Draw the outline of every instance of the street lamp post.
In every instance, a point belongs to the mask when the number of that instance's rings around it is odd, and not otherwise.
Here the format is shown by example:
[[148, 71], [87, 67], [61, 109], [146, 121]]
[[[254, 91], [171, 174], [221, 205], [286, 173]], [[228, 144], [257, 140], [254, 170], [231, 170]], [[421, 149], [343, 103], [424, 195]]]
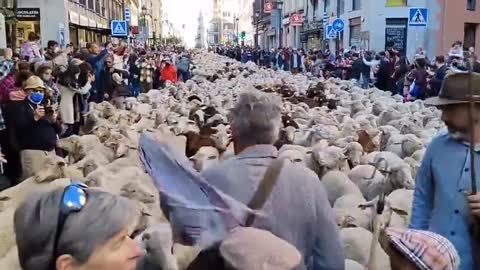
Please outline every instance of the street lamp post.
[[276, 6], [275, 7], [278, 11], [278, 44], [280, 49], [283, 45], [283, 37], [282, 39], [283, 33], [283, 29], [282, 20], [283, 16], [282, 15], [283, 1], [277, 1], [275, 2]]
[[153, 40], [155, 47], [156, 45], [156, 35], [157, 25], [158, 19], [154, 19], [154, 25], [153, 36]]
[[148, 27], [146, 19], [146, 15], [147, 9], [145, 6], [142, 6], [143, 19], [144, 25], [144, 29], [145, 45], [145, 49], [147, 48], [147, 44], [149, 36], [148, 35]]
[[236, 35], [237, 45], [239, 45], [239, 18], [237, 17], [235, 18], [236, 26]]
[[256, 30], [255, 38], [254, 43], [255, 47], [258, 47], [259, 31], [259, 23], [260, 11], [257, 10], [255, 13]]

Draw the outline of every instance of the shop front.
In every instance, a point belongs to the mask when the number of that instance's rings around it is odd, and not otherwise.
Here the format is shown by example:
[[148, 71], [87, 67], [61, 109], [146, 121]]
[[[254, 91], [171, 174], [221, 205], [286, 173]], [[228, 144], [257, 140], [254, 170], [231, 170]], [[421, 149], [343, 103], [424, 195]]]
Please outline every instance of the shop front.
[[322, 41], [324, 37], [324, 26], [322, 22], [320, 21], [313, 21], [304, 24], [304, 31], [303, 29], [304, 40], [306, 40], [306, 45], [307, 49], [317, 49], [321, 47]]
[[17, 21], [16, 28], [16, 44], [22, 44], [23, 42], [28, 40], [28, 36], [30, 32], [33, 32], [40, 36], [41, 36], [40, 18], [41, 18], [40, 12], [40, 8], [18, 8], [16, 14]]
[[76, 47], [85, 47], [87, 43], [92, 42], [99, 44], [106, 42], [110, 33], [110, 29], [107, 25], [72, 11], [69, 11], [69, 18], [70, 40], [74, 45]]

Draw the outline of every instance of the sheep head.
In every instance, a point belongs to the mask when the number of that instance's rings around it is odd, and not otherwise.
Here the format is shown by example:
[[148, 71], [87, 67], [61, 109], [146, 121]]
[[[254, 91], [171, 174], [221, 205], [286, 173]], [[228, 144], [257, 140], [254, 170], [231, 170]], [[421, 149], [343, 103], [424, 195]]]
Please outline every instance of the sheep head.
[[295, 149], [289, 149], [283, 151], [279, 154], [279, 158], [283, 157], [290, 160], [293, 163], [301, 164], [306, 165], [305, 154], [299, 150]]
[[45, 162], [44, 162], [41, 170], [37, 172], [34, 176], [34, 180], [38, 183], [49, 182], [56, 180], [56, 179], [65, 178], [65, 170], [64, 170], [67, 164], [66, 163], [64, 159], [58, 156], [50, 156], [46, 158]]
[[218, 131], [215, 133], [210, 135], [211, 138], [215, 144], [215, 147], [221, 151], [225, 151], [230, 143], [231, 141], [231, 131], [229, 126], [226, 126], [222, 124], [216, 127], [212, 127], [212, 129]]
[[87, 155], [86, 151], [83, 145], [81, 144], [80, 137], [76, 135], [72, 135], [71, 137], [65, 138], [60, 139], [58, 143], [58, 147], [68, 152], [69, 154], [69, 161], [71, 164], [83, 158]]
[[321, 168], [328, 170], [340, 170], [345, 162], [347, 158], [343, 149], [333, 146], [329, 146], [322, 149], [314, 148], [312, 152], [312, 156]]
[[193, 163], [193, 166], [196, 170], [200, 172], [208, 168], [209, 167], [218, 163], [220, 154], [218, 150], [214, 147], [208, 146], [202, 146], [197, 152], [194, 156], [190, 157], [190, 161], [194, 162]]
[[349, 162], [350, 167], [352, 168], [360, 164], [361, 160], [362, 155], [363, 157], [364, 151], [362, 145], [356, 142], [352, 142], [348, 144], [344, 150], [344, 151]]
[[155, 203], [155, 196], [144, 187], [138, 183], [136, 182], [131, 182], [127, 184], [126, 184], [122, 187], [120, 191], [120, 195], [126, 197], [130, 199], [139, 201], [146, 204], [151, 203]]
[[111, 134], [111, 130], [109, 127], [102, 125], [95, 127], [93, 131], [93, 134], [97, 136], [100, 140], [100, 142], [104, 143], [109, 138]]

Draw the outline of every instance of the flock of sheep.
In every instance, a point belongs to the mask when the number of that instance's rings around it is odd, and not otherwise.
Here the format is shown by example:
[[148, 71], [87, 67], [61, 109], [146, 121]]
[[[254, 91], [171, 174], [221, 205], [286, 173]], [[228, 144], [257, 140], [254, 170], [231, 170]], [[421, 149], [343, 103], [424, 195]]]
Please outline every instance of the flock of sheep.
[[[422, 101], [403, 103], [403, 98], [376, 89], [362, 90], [351, 82], [334, 79], [324, 81], [304, 75], [293, 75], [287, 72], [262, 69], [251, 63], [242, 64], [218, 55], [200, 51], [194, 54], [193, 78], [185, 83], [177, 85], [168, 84], [164, 90], [152, 90], [135, 98], [127, 98], [124, 108], [116, 108], [111, 103], [92, 104], [82, 131], [83, 135], [61, 139], [58, 145], [69, 153], [66, 158], [57, 157], [49, 159], [42, 170], [32, 177], [19, 185], [0, 192], [0, 269], [19, 270], [13, 225], [13, 214], [16, 207], [30, 192], [51, 190], [67, 185], [71, 178], [81, 180], [90, 186], [128, 197], [138, 202], [143, 214], [137, 222], [151, 237], [140, 237], [153, 253], [146, 257], [150, 264], [167, 269], [184, 269], [199, 251], [193, 248], [174, 245], [172, 254], [171, 234], [159, 206], [159, 196], [150, 177], [142, 169], [137, 150], [140, 133], [147, 131], [163, 138], [168, 137], [189, 156], [195, 169], [200, 171], [233, 155], [233, 146], [230, 142], [229, 119], [228, 111], [234, 104], [238, 93], [245, 89], [255, 88], [259, 91], [276, 92], [283, 97], [282, 133], [277, 144], [280, 155], [309, 168], [316, 172], [326, 188], [329, 201], [334, 209], [341, 237], [345, 245], [346, 269], [355, 270], [371, 266], [377, 269], [390, 269], [388, 257], [379, 244], [379, 231], [386, 226], [407, 226], [410, 217], [415, 176], [429, 140], [444, 127], [438, 110], [432, 107], [425, 107]], [[385, 199], [385, 210], [377, 215], [376, 206], [379, 198]]]

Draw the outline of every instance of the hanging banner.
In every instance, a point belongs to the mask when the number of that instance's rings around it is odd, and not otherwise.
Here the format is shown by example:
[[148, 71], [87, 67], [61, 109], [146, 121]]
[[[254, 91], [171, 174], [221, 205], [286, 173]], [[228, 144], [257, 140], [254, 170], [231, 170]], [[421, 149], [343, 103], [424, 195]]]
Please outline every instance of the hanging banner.
[[0, 13], [0, 49], [3, 49], [7, 47], [6, 40], [5, 18], [3, 14]]
[[61, 48], [65, 48], [66, 44], [65, 35], [65, 28], [63, 23], [59, 23], [58, 34], [58, 36], [59, 44]]
[[264, 13], [271, 13], [273, 9], [273, 3], [271, 2], [265, 2], [264, 7]]
[[302, 26], [303, 24], [303, 14], [299, 13], [293, 13], [290, 17], [290, 25], [295, 26]]

